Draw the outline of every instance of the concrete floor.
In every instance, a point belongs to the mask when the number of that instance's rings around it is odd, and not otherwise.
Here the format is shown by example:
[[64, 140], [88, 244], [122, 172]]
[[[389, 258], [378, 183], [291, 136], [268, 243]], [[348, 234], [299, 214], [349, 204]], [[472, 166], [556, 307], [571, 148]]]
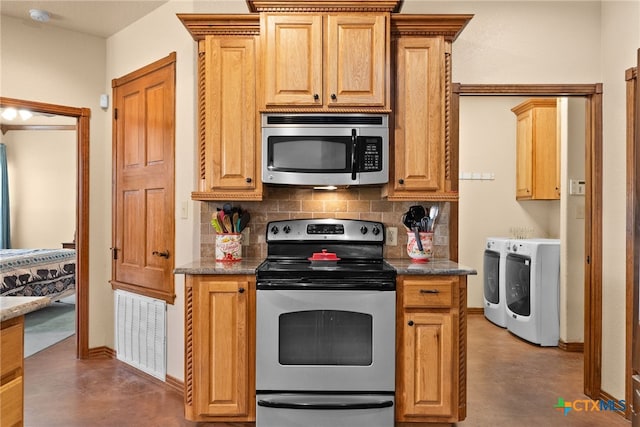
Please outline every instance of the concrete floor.
[[[620, 426], [631, 427], [631, 423], [618, 414], [607, 411], [594, 412], [572, 410], [565, 416], [561, 410], [554, 408], [560, 397], [569, 402], [586, 399], [583, 393], [582, 379], [583, 355], [579, 353], [568, 353], [556, 348], [542, 348], [530, 344], [493, 325], [480, 315], [471, 315], [468, 319], [468, 384], [467, 419], [456, 425], [461, 427], [510, 426], [526, 427], [557, 426]], [[89, 426], [238, 426], [243, 424], [197, 424], [184, 420], [181, 395], [163, 384], [136, 373], [133, 369], [116, 360], [75, 360], [75, 343], [73, 337], [25, 359], [25, 427], [48, 426], [82, 427]]]

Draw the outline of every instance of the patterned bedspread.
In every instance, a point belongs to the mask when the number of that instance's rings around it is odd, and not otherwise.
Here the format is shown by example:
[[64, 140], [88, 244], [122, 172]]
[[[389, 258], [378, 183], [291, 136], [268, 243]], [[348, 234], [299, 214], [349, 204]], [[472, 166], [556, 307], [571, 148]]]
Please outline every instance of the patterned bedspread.
[[76, 276], [76, 254], [74, 249], [0, 249], [0, 296], [47, 296], [53, 299], [73, 294], [75, 290]]

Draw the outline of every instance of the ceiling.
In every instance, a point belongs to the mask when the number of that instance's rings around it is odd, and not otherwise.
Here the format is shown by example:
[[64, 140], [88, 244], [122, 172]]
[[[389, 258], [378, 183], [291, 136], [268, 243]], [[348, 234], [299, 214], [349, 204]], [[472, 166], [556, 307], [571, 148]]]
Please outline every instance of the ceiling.
[[0, 0], [0, 15], [4, 15], [23, 19], [30, 20], [29, 9], [40, 9], [48, 11], [50, 15], [50, 21], [38, 25], [49, 25], [105, 38], [109, 37], [147, 14], [167, 2], [169, 0], [112, 0], [108, 1], [100, 0], [81, 1], [75, 0], [68, 1], [48, 0], [33, 1], [25, 0]]

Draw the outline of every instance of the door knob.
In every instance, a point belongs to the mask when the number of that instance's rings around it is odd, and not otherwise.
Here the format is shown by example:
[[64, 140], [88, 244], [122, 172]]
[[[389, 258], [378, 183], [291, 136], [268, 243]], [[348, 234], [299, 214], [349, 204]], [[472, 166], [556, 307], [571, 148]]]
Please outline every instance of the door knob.
[[170, 255], [168, 250], [167, 250], [164, 252], [153, 251], [152, 254], [152, 255], [162, 257], [166, 259], [168, 259]]

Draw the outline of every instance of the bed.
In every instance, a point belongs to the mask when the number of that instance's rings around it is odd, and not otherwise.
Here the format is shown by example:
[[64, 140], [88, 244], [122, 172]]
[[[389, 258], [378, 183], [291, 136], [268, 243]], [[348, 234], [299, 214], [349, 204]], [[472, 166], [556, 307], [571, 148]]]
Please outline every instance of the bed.
[[72, 249], [0, 249], [0, 296], [47, 296], [53, 301], [75, 294], [76, 281], [76, 252]]

